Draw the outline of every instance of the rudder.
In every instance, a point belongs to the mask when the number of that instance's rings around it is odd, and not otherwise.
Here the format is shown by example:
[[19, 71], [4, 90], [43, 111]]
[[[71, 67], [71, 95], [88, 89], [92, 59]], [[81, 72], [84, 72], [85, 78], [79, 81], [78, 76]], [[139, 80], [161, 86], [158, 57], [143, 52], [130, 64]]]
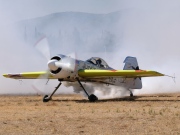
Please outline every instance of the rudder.
[[138, 62], [137, 61], [136, 57], [127, 56], [124, 61], [125, 64], [123, 70], [139, 70]]
[[[137, 61], [136, 57], [127, 56], [124, 61], [125, 64], [123, 70], [139, 70], [138, 62]], [[142, 87], [142, 82], [140, 77], [136, 77], [138, 78], [133, 78], [127, 79], [127, 83], [126, 81], [127, 87], [129, 89], [141, 89]]]

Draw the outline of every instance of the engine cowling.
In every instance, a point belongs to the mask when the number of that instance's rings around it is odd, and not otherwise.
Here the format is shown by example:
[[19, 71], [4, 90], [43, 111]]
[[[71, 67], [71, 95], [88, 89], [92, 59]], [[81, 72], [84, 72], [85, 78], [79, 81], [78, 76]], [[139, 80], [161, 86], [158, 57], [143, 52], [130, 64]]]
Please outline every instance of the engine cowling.
[[50, 70], [50, 73], [53, 75], [63, 79], [64, 78], [68, 78], [74, 73], [75, 69], [75, 59], [69, 57], [63, 56], [55, 56], [53, 57], [52, 57], [50, 61], [47, 64]]

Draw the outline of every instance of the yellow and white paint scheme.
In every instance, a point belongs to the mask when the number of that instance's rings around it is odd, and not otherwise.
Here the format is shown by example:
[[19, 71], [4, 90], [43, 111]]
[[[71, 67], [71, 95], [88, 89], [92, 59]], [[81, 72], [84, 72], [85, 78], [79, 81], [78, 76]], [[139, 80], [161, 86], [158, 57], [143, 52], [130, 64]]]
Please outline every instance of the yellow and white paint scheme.
[[140, 70], [138, 65], [137, 58], [128, 56], [124, 61], [125, 65], [123, 70], [116, 70], [112, 68], [102, 59], [97, 57], [93, 57], [85, 61], [79, 60], [63, 55], [56, 55], [49, 60], [47, 64], [49, 69], [49, 71], [32, 72], [26, 72], [14, 74], [11, 73], [7, 74], [3, 74], [4, 77], [16, 79], [37, 79], [40, 75], [42, 80], [43, 79], [57, 79], [62, 82], [62, 81], [66, 81], [73, 82], [77, 81], [82, 85], [80, 82], [93, 82], [102, 83], [110, 85], [122, 86], [128, 90], [133, 89], [141, 89], [142, 87], [142, 83], [141, 78], [144, 77], [151, 77], [164, 76], [164, 74], [162, 74], [156, 71], [148, 70]]

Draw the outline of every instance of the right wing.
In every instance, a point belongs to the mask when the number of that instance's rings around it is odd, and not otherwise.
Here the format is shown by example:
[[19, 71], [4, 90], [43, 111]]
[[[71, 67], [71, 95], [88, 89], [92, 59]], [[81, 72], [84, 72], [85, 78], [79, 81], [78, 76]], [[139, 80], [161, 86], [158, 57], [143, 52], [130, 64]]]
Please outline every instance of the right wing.
[[78, 73], [80, 77], [87, 78], [101, 78], [116, 77], [129, 78], [144, 77], [152, 77], [159, 76], [163, 76], [165, 75], [158, 72], [149, 70], [79, 70]]

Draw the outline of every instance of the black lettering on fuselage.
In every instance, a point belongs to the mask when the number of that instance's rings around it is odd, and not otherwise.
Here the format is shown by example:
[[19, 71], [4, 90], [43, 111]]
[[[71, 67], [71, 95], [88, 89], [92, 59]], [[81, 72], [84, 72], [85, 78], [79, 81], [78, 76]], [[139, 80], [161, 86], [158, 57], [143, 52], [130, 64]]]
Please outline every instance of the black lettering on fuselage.
[[109, 82], [111, 83], [115, 83], [116, 82], [115, 78], [111, 77], [109, 77]]

